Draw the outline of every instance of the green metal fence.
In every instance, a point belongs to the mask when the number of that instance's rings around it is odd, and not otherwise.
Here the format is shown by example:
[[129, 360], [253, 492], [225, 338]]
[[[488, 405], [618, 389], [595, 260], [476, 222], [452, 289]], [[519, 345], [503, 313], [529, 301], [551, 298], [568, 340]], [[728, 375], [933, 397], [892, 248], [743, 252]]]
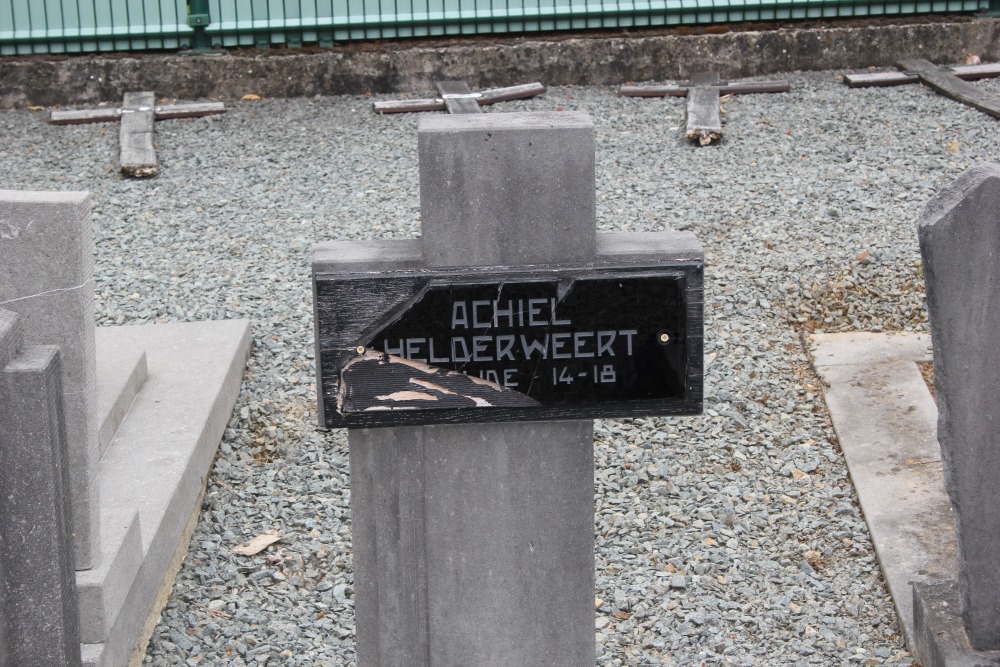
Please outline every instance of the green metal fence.
[[[225, 47], [284, 45], [294, 47], [309, 43], [328, 45], [341, 41], [456, 35], [765, 21], [949, 13], [999, 12], [1000, 0], [870, 0], [866, 1], [828, 0], [207, 0], [211, 21], [206, 30], [211, 43]], [[188, 24], [188, 3], [183, 0], [0, 0], [0, 55], [175, 49], [191, 45], [193, 30]]]

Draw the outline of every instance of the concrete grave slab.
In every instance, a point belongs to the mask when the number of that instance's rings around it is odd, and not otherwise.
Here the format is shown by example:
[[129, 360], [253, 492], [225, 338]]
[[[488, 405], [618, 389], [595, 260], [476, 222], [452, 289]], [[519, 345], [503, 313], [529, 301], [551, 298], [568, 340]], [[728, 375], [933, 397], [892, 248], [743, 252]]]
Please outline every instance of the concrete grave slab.
[[861, 505], [908, 647], [914, 647], [915, 632], [911, 583], [936, 583], [953, 578], [956, 558], [955, 533], [950, 504], [943, 483], [940, 451], [936, 437], [936, 407], [916, 363], [931, 361], [930, 336], [923, 334], [840, 333], [811, 335], [809, 340], [815, 369], [827, 384], [825, 399]]
[[[141, 663], [144, 647], [164, 600], [163, 589], [171, 586], [196, 523], [206, 478], [239, 391], [251, 343], [249, 324], [245, 319], [225, 321], [99, 328], [96, 332], [103, 370], [97, 385], [110, 388], [122, 386], [121, 376], [136, 359], [135, 350], [145, 350], [149, 374], [101, 460], [99, 475], [102, 495], [101, 512], [107, 531], [102, 542], [101, 559], [94, 571], [78, 575], [87, 641], [81, 647], [85, 667], [117, 667]], [[114, 405], [116, 401], [101, 397], [102, 405]], [[118, 374], [119, 382], [107, 378], [103, 373]], [[137, 565], [132, 556], [138, 548], [141, 559]]]

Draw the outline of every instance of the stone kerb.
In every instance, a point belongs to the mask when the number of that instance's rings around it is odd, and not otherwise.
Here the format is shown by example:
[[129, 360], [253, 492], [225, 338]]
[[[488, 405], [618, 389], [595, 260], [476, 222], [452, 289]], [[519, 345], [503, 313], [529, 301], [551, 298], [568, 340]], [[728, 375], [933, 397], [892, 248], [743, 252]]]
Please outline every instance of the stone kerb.
[[90, 218], [90, 195], [86, 193], [0, 191], [0, 306], [19, 314], [26, 344], [59, 346], [62, 356], [64, 406], [71, 478], [70, 486], [76, 564], [81, 570], [93, 566], [99, 543], [99, 510], [97, 496], [97, 474], [99, 459], [94, 393], [96, 378], [92, 232]]
[[[1000, 569], [997, 564], [1000, 542], [1000, 425], [1000, 357], [996, 354], [1000, 335], [1000, 164], [985, 164], [970, 169], [940, 193], [925, 208], [919, 226], [934, 356], [935, 386], [938, 408], [938, 438], [941, 448], [946, 487], [953, 506], [958, 541], [957, 596], [968, 644], [976, 651], [1000, 650]], [[922, 589], [917, 588], [915, 592], [919, 605]], [[917, 625], [934, 620], [922, 618]]]

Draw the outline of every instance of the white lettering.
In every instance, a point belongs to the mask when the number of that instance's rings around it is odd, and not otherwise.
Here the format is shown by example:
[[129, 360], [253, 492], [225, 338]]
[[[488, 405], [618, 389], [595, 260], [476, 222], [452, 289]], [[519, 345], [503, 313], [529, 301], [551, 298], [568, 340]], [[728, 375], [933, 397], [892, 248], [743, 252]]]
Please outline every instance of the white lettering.
[[383, 353], [394, 356], [403, 356], [404, 341], [400, 338], [398, 347], [392, 347], [386, 338], [383, 343]]
[[541, 359], [548, 359], [548, 344], [549, 336], [546, 334], [542, 340], [537, 339], [529, 341], [524, 335], [520, 335], [521, 344], [524, 351], [524, 355], [525, 359], [530, 359], [533, 352], [538, 352]]
[[456, 329], [460, 324], [465, 328], [469, 328], [468, 321], [467, 308], [465, 302], [461, 301], [453, 302], [452, 329]]
[[493, 361], [493, 357], [485, 354], [487, 347], [492, 340], [492, 337], [486, 336], [474, 336], [472, 340], [473, 344], [473, 360], [477, 362], [488, 361]]
[[434, 364], [447, 363], [451, 360], [447, 357], [436, 357], [434, 349], [434, 341], [433, 337], [428, 339], [429, 353], [429, 363]]
[[496, 357], [496, 361], [502, 361], [505, 359], [512, 361], [516, 361], [512, 349], [516, 340], [515, 336], [511, 335], [501, 335], [496, 337], [497, 350]]
[[480, 300], [472, 301], [473, 324], [473, 328], [480, 328], [489, 329], [491, 325], [491, 318], [489, 318], [484, 321], [479, 319], [479, 309], [482, 307], [490, 308], [491, 302], [490, 301]]
[[[466, 362], [470, 361], [471, 357], [469, 353], [467, 344], [465, 339], [461, 337], [453, 337], [451, 340], [451, 354], [452, 358], [451, 361], [456, 362]], [[459, 355], [458, 350], [458, 346], [460, 343], [462, 350], [462, 355]]]
[[502, 316], [507, 318], [507, 326], [513, 328], [514, 324], [513, 304], [513, 300], [507, 300], [507, 309], [501, 309], [498, 302], [494, 302], [493, 326], [496, 327], [500, 326], [499, 320]]
[[547, 322], [541, 319], [537, 319], [536, 316], [541, 315], [543, 306], [547, 303], [546, 299], [537, 298], [535, 299], [529, 299], [528, 302], [529, 326], [544, 326]]
[[425, 338], [408, 338], [406, 341], [406, 358], [417, 361], [426, 362], [426, 358], [419, 357], [416, 355], [420, 354], [419, 346], [427, 341]]
[[560, 352], [572, 335], [571, 333], [566, 332], [564, 333], [556, 333], [552, 334], [552, 357], [555, 359], [568, 359], [573, 357], [572, 353], [568, 352]]
[[632, 337], [637, 334], [637, 330], [620, 330], [618, 333], [626, 337], [627, 343], [627, 355], [630, 356], [632, 355]]
[[599, 331], [597, 334], [597, 340], [598, 346], [597, 353], [597, 357], [604, 356], [606, 352], [608, 356], [615, 356], [614, 352], [611, 347], [617, 335], [615, 331]]
[[574, 335], [574, 356], [577, 358], [589, 358], [594, 356], [594, 352], [584, 352], [583, 348], [586, 344], [586, 339], [594, 336], [594, 332], [576, 332]]
[[558, 320], [556, 312], [556, 299], [552, 297], [551, 301], [552, 325], [570, 325], [572, 321], [568, 320]]

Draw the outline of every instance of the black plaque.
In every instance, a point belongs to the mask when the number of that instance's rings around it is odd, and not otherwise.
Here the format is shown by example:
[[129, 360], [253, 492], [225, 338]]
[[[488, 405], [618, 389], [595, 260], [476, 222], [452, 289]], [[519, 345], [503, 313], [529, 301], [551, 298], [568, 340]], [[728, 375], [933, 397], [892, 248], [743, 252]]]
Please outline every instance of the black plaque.
[[315, 284], [320, 360], [320, 387], [327, 427], [363, 427], [414, 424], [558, 419], [700, 413], [702, 396], [702, 323], [701, 264], [691, 266], [563, 269], [547, 271], [512, 271], [503, 276], [447, 270], [403, 272], [382, 276], [342, 274], [317, 275]]

